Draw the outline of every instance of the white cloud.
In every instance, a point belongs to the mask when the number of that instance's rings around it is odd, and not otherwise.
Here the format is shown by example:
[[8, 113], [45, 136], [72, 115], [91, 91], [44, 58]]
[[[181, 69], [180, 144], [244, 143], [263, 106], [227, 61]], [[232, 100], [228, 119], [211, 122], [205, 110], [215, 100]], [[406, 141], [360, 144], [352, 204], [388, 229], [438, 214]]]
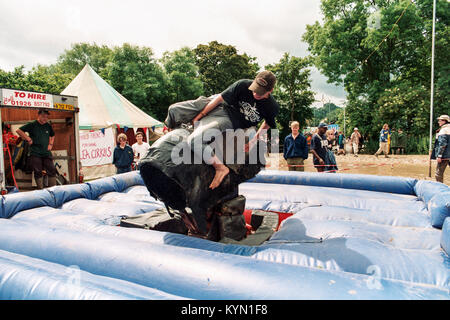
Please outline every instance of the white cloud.
[[[300, 40], [308, 25], [320, 19], [320, 0], [303, 1], [293, 0], [280, 0], [275, 2], [271, 0], [196, 0], [190, 1], [176, 0], [154, 1], [132, 0], [125, 1], [111, 0], [82, 1], [54, 0], [42, 0], [38, 1], [22, 0], [9, 1], [1, 0], [0, 5], [0, 38], [2, 42], [0, 49], [0, 69], [11, 70], [16, 66], [23, 65], [28, 69], [38, 64], [54, 64], [58, 56], [73, 43], [82, 42], [93, 42], [110, 46], [123, 44], [125, 42], [153, 48], [156, 57], [160, 57], [164, 51], [173, 51], [185, 46], [193, 48], [200, 44], [205, 44], [214, 40], [235, 46], [240, 53], [246, 53], [256, 58], [260, 66], [278, 62], [285, 52], [298, 56], [306, 56], [308, 46]], [[344, 92], [326, 84], [325, 78], [316, 72], [313, 76], [313, 90], [317, 91], [342, 100]]]

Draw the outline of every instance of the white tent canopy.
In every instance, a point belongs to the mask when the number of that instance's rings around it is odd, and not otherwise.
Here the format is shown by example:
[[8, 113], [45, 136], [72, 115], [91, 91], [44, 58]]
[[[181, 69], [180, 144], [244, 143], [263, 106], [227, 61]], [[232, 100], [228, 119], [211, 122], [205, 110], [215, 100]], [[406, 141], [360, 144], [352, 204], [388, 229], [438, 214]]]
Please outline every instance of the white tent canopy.
[[79, 114], [79, 129], [101, 129], [118, 125], [122, 128], [126, 127], [131, 128], [159, 127], [163, 126], [163, 123], [153, 118], [138, 108], [119, 93], [104, 80], [87, 64], [77, 76], [73, 80], [60, 94], [78, 96]]
[[[93, 179], [107, 176], [115, 174], [116, 169], [112, 162], [112, 152], [116, 144], [115, 138], [118, 127], [126, 130], [128, 128], [136, 130], [142, 128], [162, 127], [163, 123], [153, 118], [138, 108], [119, 93], [96, 73], [88, 64], [82, 70], [62, 92], [63, 95], [78, 96], [80, 140], [80, 148], [81, 162], [85, 179]], [[103, 134], [96, 133], [97, 129]], [[146, 130], [148, 135], [150, 130]]]

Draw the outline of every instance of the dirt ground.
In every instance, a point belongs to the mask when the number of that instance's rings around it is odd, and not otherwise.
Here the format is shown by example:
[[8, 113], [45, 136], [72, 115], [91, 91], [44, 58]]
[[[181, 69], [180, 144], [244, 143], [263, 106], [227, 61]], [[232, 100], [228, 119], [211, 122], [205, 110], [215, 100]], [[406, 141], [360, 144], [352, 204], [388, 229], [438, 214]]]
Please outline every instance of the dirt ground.
[[[434, 177], [436, 165], [436, 160], [431, 160], [431, 177], [429, 177], [429, 161], [427, 155], [389, 155], [389, 158], [386, 158], [382, 155], [377, 158], [372, 155], [359, 155], [355, 158], [353, 154], [335, 156], [339, 170], [338, 173], [369, 174], [384, 176], [392, 176], [409, 177], [418, 179], [435, 181]], [[288, 170], [287, 164], [282, 154], [270, 154], [267, 165], [267, 169], [272, 170]], [[308, 158], [305, 162], [305, 172], [317, 172], [312, 163], [312, 156], [310, 153]], [[444, 179], [444, 183], [450, 186], [450, 166], [445, 170]]]

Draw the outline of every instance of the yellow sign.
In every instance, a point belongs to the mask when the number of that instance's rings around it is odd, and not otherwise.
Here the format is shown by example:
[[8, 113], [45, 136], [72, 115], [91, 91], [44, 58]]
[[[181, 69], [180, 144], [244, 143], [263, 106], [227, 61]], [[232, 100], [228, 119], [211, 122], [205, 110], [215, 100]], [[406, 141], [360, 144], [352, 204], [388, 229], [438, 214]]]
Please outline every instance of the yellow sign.
[[75, 109], [73, 105], [59, 103], [55, 103], [54, 106], [54, 108], [58, 109], [67, 110], [73, 110]]

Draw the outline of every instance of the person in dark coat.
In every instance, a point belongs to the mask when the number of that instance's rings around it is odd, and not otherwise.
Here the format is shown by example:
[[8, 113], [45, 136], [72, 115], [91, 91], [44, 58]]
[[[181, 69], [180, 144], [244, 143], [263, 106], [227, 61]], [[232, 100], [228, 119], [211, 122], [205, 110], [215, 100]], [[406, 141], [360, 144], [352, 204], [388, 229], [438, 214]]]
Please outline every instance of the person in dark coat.
[[311, 144], [311, 151], [313, 154], [313, 163], [319, 173], [325, 171], [326, 160], [328, 149], [328, 142], [327, 138], [325, 134], [327, 130], [327, 124], [321, 122], [318, 127], [318, 132], [313, 136]]
[[308, 159], [308, 154], [309, 148], [306, 139], [299, 131], [299, 122], [293, 121], [291, 124], [291, 129], [292, 133], [287, 136], [284, 141], [284, 150], [283, 154], [284, 158], [287, 162], [289, 171], [304, 171], [304, 160]]
[[134, 157], [133, 149], [127, 144], [127, 137], [124, 133], [120, 133], [117, 138], [119, 145], [114, 149], [113, 158], [113, 163], [116, 167], [117, 171], [115, 172], [118, 174], [132, 171], [131, 167]]
[[444, 173], [447, 167], [450, 166], [450, 117], [447, 115], [442, 115], [438, 118], [438, 122], [440, 127], [436, 135], [435, 146], [431, 158], [437, 160], [437, 163], [435, 175], [436, 181], [443, 183]]

